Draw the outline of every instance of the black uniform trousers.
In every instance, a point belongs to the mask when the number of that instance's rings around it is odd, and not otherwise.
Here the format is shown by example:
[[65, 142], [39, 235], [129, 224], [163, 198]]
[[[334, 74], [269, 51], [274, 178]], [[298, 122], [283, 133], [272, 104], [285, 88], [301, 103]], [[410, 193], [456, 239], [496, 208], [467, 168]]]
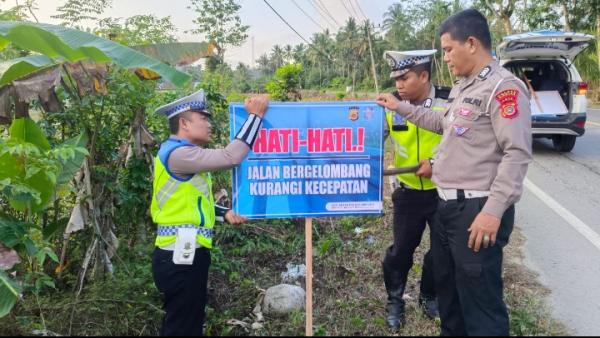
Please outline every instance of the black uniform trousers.
[[507, 245], [514, 223], [514, 205], [508, 208], [503, 215], [494, 246], [475, 252], [468, 247], [469, 228], [477, 215], [482, 209], [488, 197], [481, 198], [465, 199], [463, 192], [459, 190], [457, 200], [439, 201], [433, 228], [432, 249], [434, 259], [435, 279], [440, 315], [442, 336], [509, 336], [509, 322], [507, 309], [503, 299], [502, 263], [503, 257], [503, 247]]
[[203, 334], [203, 327], [205, 315], [205, 307], [207, 300], [207, 292], [208, 272], [211, 261], [210, 250], [205, 248], [196, 248], [193, 265], [177, 265], [172, 262], [173, 251], [155, 248], [152, 259], [152, 268], [155, 284], [164, 298], [164, 306], [165, 314], [160, 332], [160, 336], [198, 336]]
[[[392, 195], [392, 199], [394, 207], [393, 224], [393, 245], [387, 249], [383, 264], [386, 268], [398, 271], [402, 279], [400, 282], [405, 285], [408, 274], [413, 265], [413, 256], [416, 248], [420, 244], [425, 227], [427, 223], [431, 224], [437, 205], [437, 192], [435, 189], [431, 190], [416, 190], [404, 188], [396, 188]], [[433, 268], [433, 259], [430, 249], [425, 255], [423, 264], [420, 289], [422, 294], [430, 296], [435, 296]]]

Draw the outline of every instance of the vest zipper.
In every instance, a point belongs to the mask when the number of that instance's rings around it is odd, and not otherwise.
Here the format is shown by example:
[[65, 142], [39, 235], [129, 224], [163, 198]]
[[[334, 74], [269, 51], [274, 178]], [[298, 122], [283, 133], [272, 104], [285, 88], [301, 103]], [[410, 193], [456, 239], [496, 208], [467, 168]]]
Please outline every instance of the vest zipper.
[[199, 196], [198, 199], [198, 209], [200, 216], [200, 227], [204, 227], [205, 222], [204, 215], [202, 211], [202, 204], [201, 206], [202, 200], [202, 196]]
[[[417, 143], [417, 162], [420, 163], [420, 141], [419, 132], [419, 128], [418, 126], [417, 128], [415, 124], [416, 129]], [[424, 190], [423, 181], [422, 182], [422, 177], [418, 176], [421, 187], [421, 190]]]

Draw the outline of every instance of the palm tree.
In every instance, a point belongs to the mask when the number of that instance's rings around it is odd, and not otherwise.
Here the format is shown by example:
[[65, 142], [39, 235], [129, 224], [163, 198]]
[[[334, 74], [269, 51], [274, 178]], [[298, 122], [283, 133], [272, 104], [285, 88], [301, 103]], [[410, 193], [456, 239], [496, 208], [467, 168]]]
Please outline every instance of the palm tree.
[[274, 45], [271, 51], [270, 60], [271, 64], [275, 70], [285, 64], [285, 51], [278, 45]]
[[284, 46], [283, 50], [284, 54], [284, 58], [287, 64], [293, 62], [293, 47], [289, 44], [288, 44]]
[[388, 11], [384, 13], [383, 28], [386, 33], [385, 37], [390, 43], [394, 49], [412, 49], [412, 41], [411, 37], [414, 36], [414, 29], [413, 25], [414, 21], [412, 17], [411, 12], [408, 8], [404, 8], [402, 4], [396, 3], [388, 8]]
[[270, 65], [270, 60], [267, 54], [265, 53], [260, 56], [256, 61], [258, 70], [265, 76], [270, 76], [272, 73]]

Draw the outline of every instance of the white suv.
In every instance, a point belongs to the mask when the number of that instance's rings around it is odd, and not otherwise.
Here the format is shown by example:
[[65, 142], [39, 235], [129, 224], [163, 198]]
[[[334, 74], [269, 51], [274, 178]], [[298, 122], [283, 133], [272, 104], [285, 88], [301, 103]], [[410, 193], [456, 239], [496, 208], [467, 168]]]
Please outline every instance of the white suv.
[[554, 147], [557, 151], [566, 152], [571, 151], [575, 145], [576, 137], [583, 135], [585, 131], [587, 104], [586, 94], [588, 89], [587, 83], [582, 81], [581, 77], [573, 63], [577, 55], [589, 46], [594, 38], [592, 35], [552, 30], [542, 30], [533, 32], [518, 34], [505, 37], [501, 44], [497, 46], [496, 52], [500, 63], [527, 84], [532, 94], [531, 104], [532, 114], [532, 127], [533, 137], [543, 137], [552, 139]]

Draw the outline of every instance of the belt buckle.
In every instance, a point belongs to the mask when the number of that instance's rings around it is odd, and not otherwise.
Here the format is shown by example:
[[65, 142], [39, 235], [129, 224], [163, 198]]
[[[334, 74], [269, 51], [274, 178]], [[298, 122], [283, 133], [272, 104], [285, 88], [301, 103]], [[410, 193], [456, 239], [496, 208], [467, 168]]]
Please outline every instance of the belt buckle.
[[445, 194], [442, 188], [437, 187], [438, 195], [439, 197], [445, 201], [449, 200], [447, 199]]

